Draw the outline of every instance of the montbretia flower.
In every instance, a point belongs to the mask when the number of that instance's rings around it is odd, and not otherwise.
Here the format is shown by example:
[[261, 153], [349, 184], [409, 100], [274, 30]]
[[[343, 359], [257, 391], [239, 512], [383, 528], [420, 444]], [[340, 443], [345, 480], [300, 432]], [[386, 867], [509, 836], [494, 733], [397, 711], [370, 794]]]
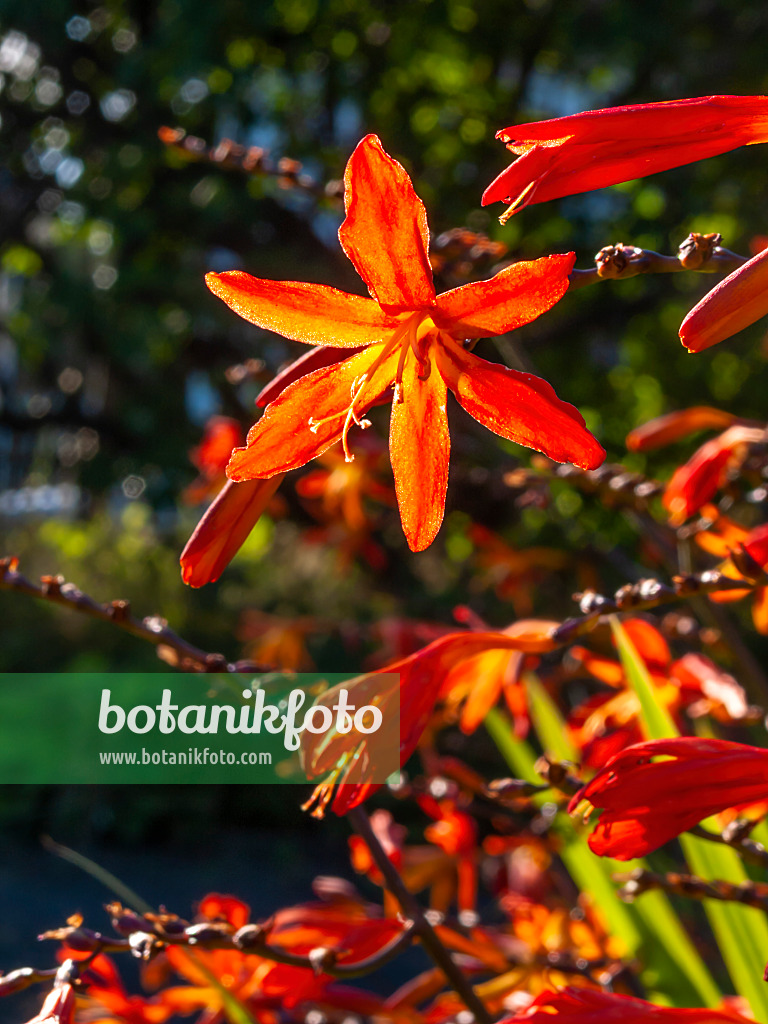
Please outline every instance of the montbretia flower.
[[768, 314], [768, 249], [765, 249], [733, 272], [706, 294], [684, 319], [679, 331], [679, 335], [684, 346], [691, 352], [700, 352], [732, 336]]
[[717, 437], [705, 442], [688, 461], [676, 470], [666, 487], [662, 501], [669, 514], [670, 523], [677, 527], [712, 499], [725, 480], [729, 471], [739, 467], [748, 453], [750, 444], [759, 443], [765, 439], [765, 430], [738, 424], [730, 427]]
[[490, 184], [482, 197], [483, 206], [500, 200], [508, 204], [502, 223], [527, 205], [601, 188], [721, 154], [741, 146], [768, 141], [768, 97], [719, 95], [594, 110], [540, 122], [511, 126], [496, 133], [518, 159]]
[[583, 799], [602, 811], [597, 826], [587, 842], [594, 853], [623, 860], [644, 856], [711, 815], [728, 808], [761, 800], [768, 795], [768, 750], [724, 740], [689, 737], [678, 737], [639, 743], [626, 748], [610, 759], [591, 781], [572, 798], [568, 808], [572, 813]]
[[[189, 983], [162, 989], [154, 1001], [171, 1015], [187, 1016], [200, 1010], [203, 1015], [198, 1020], [218, 1024], [230, 1019], [222, 993], [224, 988], [253, 1020], [270, 1019], [275, 1006], [286, 1012], [287, 1019], [294, 1019], [296, 1007], [315, 1004], [361, 1017], [380, 1016], [384, 999], [361, 990], [340, 984], [319, 965], [317, 971], [307, 966], [296, 966], [234, 949], [188, 950], [180, 946], [170, 946], [165, 953], [167, 964]], [[403, 933], [402, 921], [369, 916], [369, 910], [359, 901], [340, 899], [329, 903], [316, 902], [276, 910], [265, 929], [268, 943], [289, 953], [306, 957], [317, 949], [328, 949], [337, 954], [339, 964], [351, 965], [379, 953]], [[211, 894], [200, 903], [199, 918], [215, 922], [227, 935], [244, 927], [249, 915], [249, 907], [235, 898]], [[119, 1019], [163, 1022], [167, 1017], [127, 1017]]]
[[[334, 347], [333, 361], [306, 374], [281, 390], [249, 433], [247, 446], [234, 451], [226, 472], [232, 481], [268, 478], [305, 464], [341, 439], [346, 458], [352, 459], [347, 436], [352, 425], [369, 426], [365, 412], [393, 392], [389, 447], [403, 528], [410, 547], [417, 552], [431, 544], [443, 519], [450, 446], [446, 409], [448, 388], [469, 414], [505, 439], [545, 452], [552, 459], [590, 469], [601, 464], [605, 454], [574, 407], [558, 399], [548, 382], [477, 357], [465, 347], [465, 341], [504, 333], [532, 321], [552, 307], [565, 293], [575, 257], [572, 253], [512, 264], [487, 281], [475, 282], [436, 296], [428, 256], [429, 239], [425, 209], [404, 169], [384, 151], [378, 138], [370, 134], [359, 143], [348, 163], [345, 176], [346, 218], [339, 231], [341, 245], [370, 289], [371, 300], [318, 284], [262, 280], [238, 271], [207, 275], [208, 287], [246, 320], [309, 345]], [[339, 362], [338, 348], [353, 352]]]
[[[372, 705], [381, 710], [383, 727], [362, 738], [354, 731], [343, 733], [333, 730], [325, 734], [302, 733], [301, 758], [305, 773], [310, 780], [324, 776], [303, 808], [312, 808], [313, 816], [322, 818], [329, 803], [335, 814], [343, 815], [363, 802], [381, 786], [382, 765], [387, 765], [384, 777], [405, 764], [414, 752], [432, 714], [446, 676], [460, 662], [493, 649], [536, 654], [550, 651], [558, 647], [551, 635], [557, 623], [543, 620], [523, 620], [500, 632], [464, 632], [447, 634], [406, 658], [399, 659], [375, 671], [344, 682], [325, 691], [315, 702], [332, 709], [342, 688], [348, 691], [350, 703], [357, 707]], [[393, 753], [397, 764], [391, 764]]]
[[554, 1015], [561, 1017], [563, 1024], [722, 1024], [746, 1023], [749, 1019], [733, 1011], [721, 1011], [704, 1008], [680, 1008], [658, 1006], [641, 999], [612, 992], [588, 988], [567, 987], [559, 991], [549, 991], [542, 993], [525, 1009], [511, 1018], [505, 1018], [500, 1024], [510, 1024], [514, 1021], [524, 1021], [528, 1024], [553, 1024]]
[[243, 440], [243, 430], [237, 421], [229, 417], [217, 415], [209, 418], [205, 425], [203, 437], [199, 445], [189, 452], [190, 461], [199, 469], [199, 477], [185, 488], [180, 498], [185, 504], [196, 505], [208, 500], [217, 494], [226, 482], [226, 467], [233, 448], [241, 444]]

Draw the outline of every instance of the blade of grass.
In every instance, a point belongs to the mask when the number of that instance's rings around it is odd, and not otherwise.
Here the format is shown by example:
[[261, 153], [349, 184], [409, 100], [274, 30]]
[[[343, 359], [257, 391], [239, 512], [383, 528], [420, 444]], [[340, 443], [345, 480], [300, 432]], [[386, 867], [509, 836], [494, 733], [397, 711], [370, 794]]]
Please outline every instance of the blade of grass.
[[[764, 953], [768, 946], [768, 923], [760, 911], [733, 903], [705, 900], [704, 907], [721, 953], [737, 992], [749, 1001], [755, 1020], [768, 1024], [768, 990], [762, 979], [765, 957]], [[611, 624], [619, 653], [629, 684], [637, 695], [641, 708], [641, 727], [650, 740], [680, 735], [668, 711], [657, 702], [652, 680], [642, 659], [627, 633], [614, 617]], [[706, 880], [720, 879], [739, 884], [749, 877], [737, 853], [727, 847], [684, 834], [679, 839], [690, 870]]]
[[[588, 894], [605, 919], [608, 930], [624, 942], [630, 956], [636, 957], [645, 965], [642, 978], [648, 992], [657, 1002], [668, 1002], [669, 992], [677, 989], [681, 997], [690, 1002], [714, 1006], [720, 1002], [721, 994], [681, 925], [666, 895], [654, 892], [652, 901], [627, 905], [619, 899], [611, 875], [616, 870], [625, 870], [643, 862], [637, 861], [629, 865], [598, 858], [589, 850], [585, 840], [568, 816], [560, 815], [555, 826], [563, 844], [560, 856], [578, 889]], [[544, 750], [562, 760], [566, 760], [575, 753], [568, 743], [564, 723], [558, 710], [536, 677], [526, 676], [531, 698], [532, 717]], [[531, 782], [541, 781], [534, 768], [536, 756], [530, 745], [515, 738], [509, 719], [501, 710], [493, 709], [486, 718], [485, 725], [507, 763], [516, 776]], [[542, 794], [534, 798], [539, 805], [547, 802], [548, 795]]]

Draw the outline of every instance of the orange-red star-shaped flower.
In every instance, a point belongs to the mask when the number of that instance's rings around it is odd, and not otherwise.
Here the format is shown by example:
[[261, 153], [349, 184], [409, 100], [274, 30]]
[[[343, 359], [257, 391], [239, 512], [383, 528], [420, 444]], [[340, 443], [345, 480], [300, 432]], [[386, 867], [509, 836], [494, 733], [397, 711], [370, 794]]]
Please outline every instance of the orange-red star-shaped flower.
[[340, 243], [370, 290], [370, 300], [318, 284], [257, 279], [239, 271], [207, 275], [207, 285], [235, 311], [255, 324], [307, 344], [355, 350], [350, 356], [314, 370], [282, 390], [249, 433], [247, 446], [234, 451], [226, 473], [234, 481], [268, 478], [307, 463], [340, 439], [349, 459], [348, 432], [354, 424], [366, 426], [365, 412], [393, 392], [389, 446], [403, 528], [411, 549], [419, 552], [433, 541], [442, 521], [447, 483], [450, 445], [446, 409], [448, 388], [467, 412], [501, 437], [541, 451], [555, 460], [593, 469], [603, 462], [603, 449], [587, 430], [576, 408], [560, 400], [546, 381], [479, 358], [465, 348], [465, 340], [504, 333], [532, 321], [552, 307], [566, 292], [575, 254], [557, 255], [509, 266], [487, 281], [475, 282], [436, 296], [428, 254], [429, 239], [425, 209], [404, 169], [384, 151], [378, 138], [370, 134], [359, 143], [347, 166], [345, 177], [346, 218], [339, 231]]

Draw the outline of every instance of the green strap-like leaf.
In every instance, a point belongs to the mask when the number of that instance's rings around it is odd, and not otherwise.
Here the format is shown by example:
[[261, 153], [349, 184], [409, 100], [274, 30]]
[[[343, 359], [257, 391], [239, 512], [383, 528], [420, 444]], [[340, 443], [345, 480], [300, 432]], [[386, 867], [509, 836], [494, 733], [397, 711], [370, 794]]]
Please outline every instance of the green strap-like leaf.
[[[589, 894], [604, 916], [610, 932], [624, 942], [631, 956], [637, 957], [644, 966], [642, 978], [650, 996], [658, 1002], [667, 1002], [672, 992], [682, 1002], [716, 1007], [722, 997], [720, 992], [680, 922], [665, 894], [657, 892], [647, 894], [642, 901], [629, 905], [619, 899], [611, 874], [617, 870], [626, 870], [642, 863], [621, 864], [596, 857], [589, 849], [585, 839], [568, 816], [558, 815], [556, 829], [563, 842], [560, 856], [579, 890]], [[559, 711], [536, 676], [528, 673], [526, 681], [533, 722], [544, 751], [561, 760], [573, 760], [576, 752], [569, 742], [564, 721]], [[512, 771], [520, 778], [532, 782], [541, 782], [534, 768], [536, 756], [530, 745], [515, 738], [509, 718], [502, 712], [494, 708], [485, 719], [486, 727]], [[547, 793], [534, 798], [540, 804], [548, 801]]]

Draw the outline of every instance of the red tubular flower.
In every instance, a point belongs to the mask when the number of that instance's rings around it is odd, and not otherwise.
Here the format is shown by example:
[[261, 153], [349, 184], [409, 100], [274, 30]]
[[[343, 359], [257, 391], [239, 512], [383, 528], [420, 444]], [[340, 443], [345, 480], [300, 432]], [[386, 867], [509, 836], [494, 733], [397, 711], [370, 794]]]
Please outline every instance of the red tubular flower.
[[637, 998], [589, 988], [568, 987], [558, 992], [548, 991], [542, 993], [524, 1010], [499, 1024], [509, 1024], [513, 1021], [525, 1021], [531, 1024], [552, 1024], [553, 1016], [561, 1016], [564, 1024], [677, 1024], [733, 1024], [737, 1022], [748, 1022], [747, 1018], [735, 1012], [698, 1008], [682, 1009], [658, 1006]]
[[691, 352], [700, 352], [732, 336], [768, 314], [768, 249], [761, 252], [716, 285], [686, 316], [679, 330], [679, 335], [684, 346]]
[[235, 481], [265, 478], [304, 465], [341, 439], [347, 459], [352, 459], [346, 437], [353, 424], [366, 426], [365, 412], [393, 392], [389, 447], [403, 526], [410, 548], [421, 551], [433, 541], [443, 518], [450, 446], [445, 397], [449, 388], [467, 412], [500, 436], [583, 468], [597, 468], [605, 454], [574, 407], [559, 400], [548, 382], [476, 357], [464, 347], [463, 341], [506, 332], [530, 322], [552, 307], [567, 290], [574, 253], [510, 265], [490, 280], [472, 283], [436, 296], [429, 262], [426, 212], [404, 169], [384, 152], [376, 135], [362, 139], [347, 165], [345, 180], [346, 218], [338, 234], [343, 248], [370, 290], [371, 300], [322, 285], [257, 279], [239, 271], [206, 276], [211, 290], [248, 321], [303, 343], [348, 350], [347, 358], [313, 370], [280, 391], [249, 434], [247, 447], [234, 450], [226, 473]]
[[267, 480], [257, 479], [236, 483], [228, 481], [204, 514], [185, 546], [180, 559], [183, 581], [196, 589], [210, 582], [215, 582], [245, 541], [272, 498], [283, 478], [282, 473]]
[[[616, 754], [570, 802], [569, 811], [573, 812], [583, 798], [602, 811], [597, 826], [587, 842], [594, 853], [623, 860], [644, 856], [711, 815], [727, 808], [765, 798], [768, 793], [768, 750], [723, 740], [679, 737], [638, 743]], [[668, 759], [656, 762], [651, 760], [658, 755]]]
[[510, 204], [501, 222], [528, 205], [608, 186], [720, 154], [741, 146], [768, 141], [768, 97], [719, 95], [603, 109], [503, 129], [496, 134], [519, 158], [488, 186], [481, 201], [484, 206], [500, 200]]

